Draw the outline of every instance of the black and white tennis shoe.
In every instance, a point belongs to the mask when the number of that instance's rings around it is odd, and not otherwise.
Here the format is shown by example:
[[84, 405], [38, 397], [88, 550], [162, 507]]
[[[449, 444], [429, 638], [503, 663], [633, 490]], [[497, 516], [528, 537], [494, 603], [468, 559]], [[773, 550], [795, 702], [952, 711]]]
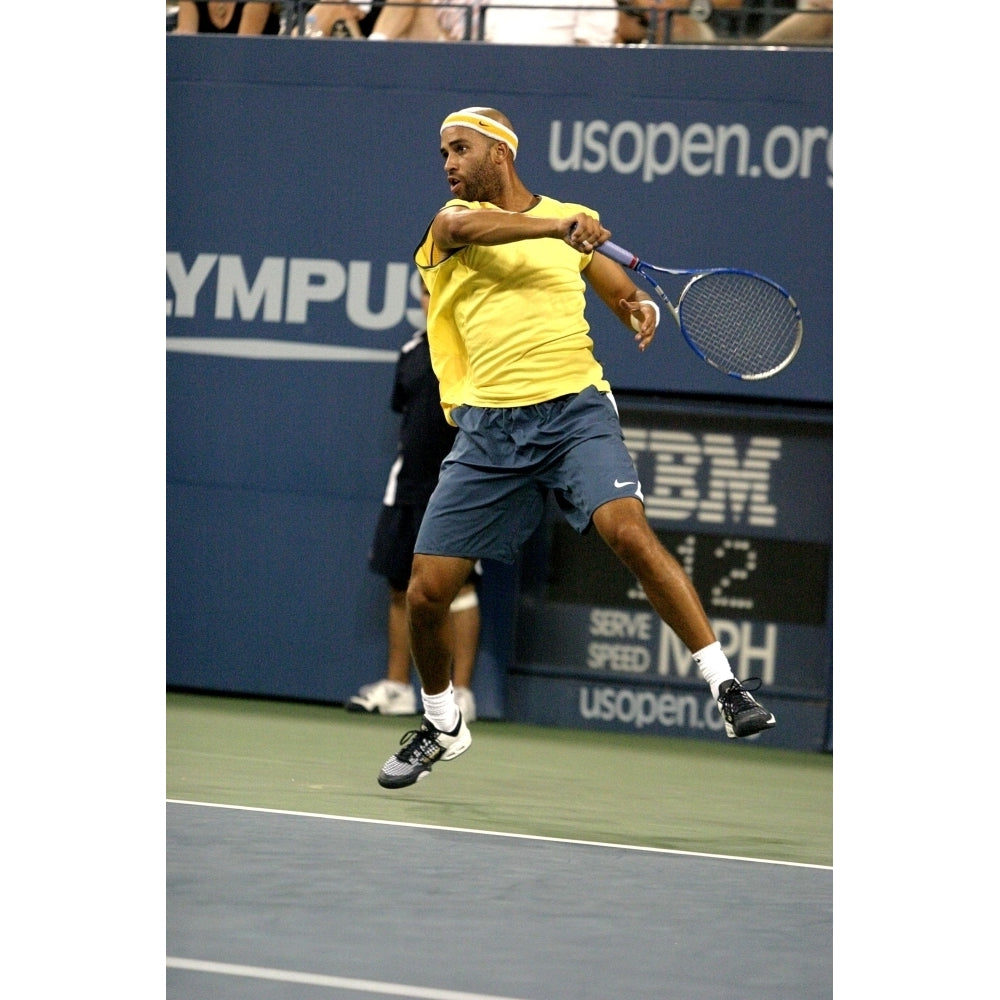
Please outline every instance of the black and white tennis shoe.
[[756, 685], [749, 689], [735, 679], [723, 682], [719, 688], [718, 705], [724, 721], [727, 736], [731, 738], [747, 737], [776, 726], [775, 716], [759, 704], [750, 694], [751, 690], [756, 691], [762, 682], [757, 678], [749, 678], [747, 684], [756, 681]]
[[408, 731], [400, 740], [402, 748], [386, 761], [378, 775], [378, 783], [384, 788], [399, 788], [411, 785], [430, 774], [434, 762], [452, 760], [468, 749], [472, 741], [468, 727], [460, 713], [458, 727], [451, 733], [441, 732], [424, 716], [421, 729]]

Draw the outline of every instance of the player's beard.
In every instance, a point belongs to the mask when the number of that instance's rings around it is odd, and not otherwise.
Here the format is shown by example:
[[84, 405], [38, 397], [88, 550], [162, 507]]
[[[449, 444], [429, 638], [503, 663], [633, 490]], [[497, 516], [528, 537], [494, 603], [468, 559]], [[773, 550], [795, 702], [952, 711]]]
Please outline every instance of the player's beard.
[[464, 195], [464, 200], [472, 202], [487, 202], [494, 203], [502, 192], [502, 188], [497, 169], [491, 164], [488, 151], [481, 160], [475, 164], [462, 180]]

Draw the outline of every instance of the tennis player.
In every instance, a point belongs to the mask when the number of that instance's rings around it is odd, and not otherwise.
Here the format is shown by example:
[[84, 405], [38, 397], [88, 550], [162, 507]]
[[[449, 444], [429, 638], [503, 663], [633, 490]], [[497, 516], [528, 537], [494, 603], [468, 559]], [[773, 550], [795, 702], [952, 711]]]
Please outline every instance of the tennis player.
[[413, 256], [431, 294], [427, 335], [445, 416], [459, 429], [420, 527], [407, 594], [411, 649], [420, 679], [424, 715], [420, 729], [403, 734], [400, 749], [384, 763], [377, 781], [386, 788], [407, 787], [429, 774], [434, 763], [455, 758], [471, 746], [471, 733], [456, 704], [451, 676], [449, 607], [479, 557], [511, 563], [544, 516], [546, 497], [551, 491], [568, 522], [581, 534], [593, 527], [640, 582], [653, 608], [686, 645], [718, 705], [729, 737], [746, 737], [775, 726], [775, 719], [736, 679], [691, 582], [676, 559], [662, 546], [646, 519], [638, 473], [624, 442], [614, 398], [594, 353], [585, 312], [585, 280], [645, 350], [654, 339], [660, 311], [620, 265], [593, 250], [611, 236], [592, 209], [532, 193], [514, 169], [519, 140], [507, 116], [492, 108], [470, 107], [449, 114], [440, 125], [440, 150], [452, 197], [435, 216]]

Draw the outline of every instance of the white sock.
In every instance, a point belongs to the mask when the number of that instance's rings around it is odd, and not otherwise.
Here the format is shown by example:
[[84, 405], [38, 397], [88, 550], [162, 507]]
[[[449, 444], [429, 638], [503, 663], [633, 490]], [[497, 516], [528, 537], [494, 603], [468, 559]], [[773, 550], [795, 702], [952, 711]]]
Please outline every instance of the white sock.
[[718, 699], [720, 685], [726, 681], [734, 678], [728, 659], [722, 651], [721, 642], [717, 641], [692, 654], [699, 671], [710, 687], [713, 698]]
[[455, 700], [453, 687], [450, 683], [445, 691], [435, 695], [429, 695], [422, 690], [421, 695], [425, 718], [440, 731], [451, 734], [458, 725], [460, 713]]

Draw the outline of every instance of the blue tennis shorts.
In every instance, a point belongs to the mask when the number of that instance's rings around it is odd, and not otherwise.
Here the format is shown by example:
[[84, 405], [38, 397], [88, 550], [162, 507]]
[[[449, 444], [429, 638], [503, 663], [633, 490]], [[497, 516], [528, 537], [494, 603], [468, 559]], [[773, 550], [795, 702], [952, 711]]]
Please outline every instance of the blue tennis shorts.
[[637, 470], [625, 445], [615, 404], [612, 396], [590, 387], [581, 392], [530, 406], [505, 408], [456, 407], [451, 413], [460, 430], [452, 450], [443, 462], [437, 486], [430, 500], [415, 542], [416, 553], [479, 559], [483, 557], [513, 564], [519, 550], [543, 519], [549, 490], [571, 526], [581, 534], [589, 527], [594, 510], [610, 500], [630, 496], [643, 500]]

